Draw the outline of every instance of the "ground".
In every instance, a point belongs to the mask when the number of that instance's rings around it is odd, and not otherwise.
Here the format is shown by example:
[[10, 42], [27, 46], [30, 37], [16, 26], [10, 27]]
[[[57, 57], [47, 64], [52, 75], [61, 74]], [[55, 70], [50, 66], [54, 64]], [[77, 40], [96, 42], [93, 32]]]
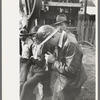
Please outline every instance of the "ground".
[[96, 100], [95, 97], [96, 86], [95, 88], [96, 81], [95, 83], [96, 77], [95, 78], [96, 72], [96, 63], [95, 59], [96, 61], [95, 56], [95, 49], [91, 47], [86, 45], [82, 45], [82, 49], [84, 53], [83, 59], [83, 63], [86, 73], [88, 77], [88, 78], [83, 87], [82, 86], [82, 90], [81, 93], [77, 99], [78, 100]]

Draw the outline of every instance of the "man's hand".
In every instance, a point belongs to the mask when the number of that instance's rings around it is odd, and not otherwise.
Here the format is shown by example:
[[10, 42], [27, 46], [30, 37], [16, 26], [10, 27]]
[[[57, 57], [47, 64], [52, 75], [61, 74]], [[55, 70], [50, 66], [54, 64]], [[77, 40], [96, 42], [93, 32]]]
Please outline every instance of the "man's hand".
[[35, 58], [31, 57], [30, 58], [31, 63], [36, 64], [37, 64], [38, 60], [39, 59], [33, 59]]
[[48, 54], [48, 63], [53, 63], [55, 59], [55, 56], [49, 52], [48, 51], [49, 56]]
[[42, 46], [40, 45], [35, 44], [32, 51], [33, 53], [33, 55], [34, 59], [38, 59], [38, 57], [42, 55], [43, 44]]

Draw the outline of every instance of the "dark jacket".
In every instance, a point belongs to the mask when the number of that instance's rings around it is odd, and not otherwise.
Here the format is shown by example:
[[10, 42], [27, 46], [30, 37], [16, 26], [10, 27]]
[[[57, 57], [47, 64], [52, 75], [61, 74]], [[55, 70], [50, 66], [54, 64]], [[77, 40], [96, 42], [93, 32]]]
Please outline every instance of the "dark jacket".
[[[83, 84], [86, 79], [86, 75], [84, 71], [84, 69], [82, 65], [82, 60], [83, 54], [81, 48], [80, 48], [76, 39], [74, 35], [68, 31], [66, 32], [62, 32], [61, 39], [60, 37], [59, 43], [57, 49], [58, 47], [58, 53], [56, 57], [56, 59], [53, 64], [52, 66], [54, 69], [53, 73], [52, 71], [51, 80], [51, 88], [54, 92], [58, 92], [64, 90], [68, 90], [66, 91], [72, 90], [76, 88], [80, 88], [82, 84]], [[82, 72], [85, 75], [81, 75]]]

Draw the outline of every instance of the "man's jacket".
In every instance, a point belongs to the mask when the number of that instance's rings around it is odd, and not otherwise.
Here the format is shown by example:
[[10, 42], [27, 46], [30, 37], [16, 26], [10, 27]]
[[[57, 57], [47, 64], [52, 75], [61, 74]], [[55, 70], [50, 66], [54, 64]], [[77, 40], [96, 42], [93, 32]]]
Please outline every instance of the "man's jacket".
[[56, 59], [53, 64], [52, 67], [54, 70], [53, 72], [52, 70], [51, 77], [51, 88], [53, 92], [59, 92], [63, 90], [68, 91], [78, 88], [80, 88], [86, 80], [87, 78], [86, 74], [82, 65], [82, 60], [83, 54], [81, 48], [79, 46], [77, 41], [75, 37], [71, 32], [67, 31], [68, 32], [63, 31], [59, 41], [58, 46], [55, 50], [54, 52], [55, 54]]

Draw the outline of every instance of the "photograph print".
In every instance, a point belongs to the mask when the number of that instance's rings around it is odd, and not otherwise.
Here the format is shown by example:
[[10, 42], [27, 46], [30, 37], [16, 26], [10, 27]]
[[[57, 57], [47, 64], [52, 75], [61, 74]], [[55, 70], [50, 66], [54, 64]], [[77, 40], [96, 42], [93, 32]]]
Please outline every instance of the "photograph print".
[[20, 78], [19, 79], [19, 99], [22, 100], [96, 100], [96, 44], [96, 34], [97, 36], [96, 29], [96, 9], [97, 5], [96, 4], [96, 0], [19, 0], [19, 39], [18, 37], [19, 43], [19, 70], [20, 68], [19, 74]]

